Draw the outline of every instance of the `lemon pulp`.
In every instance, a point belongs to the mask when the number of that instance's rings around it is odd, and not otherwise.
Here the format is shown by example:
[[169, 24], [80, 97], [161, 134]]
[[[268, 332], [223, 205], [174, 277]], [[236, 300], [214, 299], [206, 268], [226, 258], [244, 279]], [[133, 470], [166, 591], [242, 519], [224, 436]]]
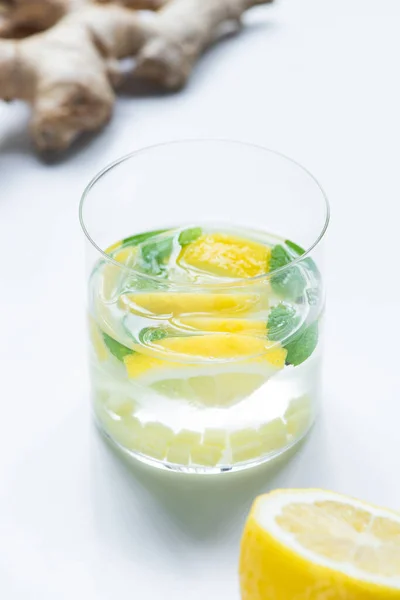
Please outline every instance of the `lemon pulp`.
[[279, 490], [258, 498], [255, 502], [244, 529], [241, 548], [240, 573], [242, 600], [263, 600], [267, 598], [285, 600], [306, 597], [311, 600], [319, 600], [326, 597], [354, 600], [384, 600], [400, 598], [400, 514], [350, 498], [322, 490]]

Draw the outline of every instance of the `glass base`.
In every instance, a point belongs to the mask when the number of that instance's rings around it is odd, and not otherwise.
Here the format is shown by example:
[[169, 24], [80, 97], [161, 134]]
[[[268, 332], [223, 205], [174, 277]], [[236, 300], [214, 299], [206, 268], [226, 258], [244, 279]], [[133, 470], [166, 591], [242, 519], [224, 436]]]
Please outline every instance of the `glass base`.
[[95, 423], [100, 434], [116, 449], [129, 459], [133, 459], [151, 467], [154, 467], [161, 470], [194, 475], [213, 475], [238, 472], [257, 467], [274, 461], [281, 457], [300, 444], [309, 434], [314, 424], [313, 420], [300, 436], [295, 438], [289, 443], [278, 450], [271, 452], [248, 461], [232, 464], [223, 464], [215, 466], [187, 465], [180, 465], [157, 459], [128, 449], [119, 443], [107, 432], [98, 418], [94, 415]]

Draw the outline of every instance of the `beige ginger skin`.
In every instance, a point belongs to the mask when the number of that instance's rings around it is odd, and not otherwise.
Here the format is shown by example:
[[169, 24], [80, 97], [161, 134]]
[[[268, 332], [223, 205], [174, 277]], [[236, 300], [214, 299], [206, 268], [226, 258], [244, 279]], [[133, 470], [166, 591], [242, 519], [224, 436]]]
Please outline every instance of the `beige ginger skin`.
[[[32, 111], [30, 126], [32, 137], [38, 149], [44, 151], [65, 151], [81, 133], [98, 130], [107, 123], [111, 116], [115, 99], [114, 91], [122, 79], [119, 61], [127, 57], [135, 57], [135, 75], [167, 89], [178, 89], [185, 85], [199, 56], [216, 40], [221, 26], [231, 22], [239, 24], [244, 11], [256, 5], [268, 3], [272, 0], [123, 0], [117, 3], [95, 3], [85, 0], [15, 0], [14, 8], [3, 14], [3, 35], [17, 31], [21, 26], [41, 31], [21, 39], [0, 39], [0, 98], [9, 101], [20, 98], [30, 104]], [[145, 18], [136, 8], [149, 8], [157, 11], [152, 18]]]

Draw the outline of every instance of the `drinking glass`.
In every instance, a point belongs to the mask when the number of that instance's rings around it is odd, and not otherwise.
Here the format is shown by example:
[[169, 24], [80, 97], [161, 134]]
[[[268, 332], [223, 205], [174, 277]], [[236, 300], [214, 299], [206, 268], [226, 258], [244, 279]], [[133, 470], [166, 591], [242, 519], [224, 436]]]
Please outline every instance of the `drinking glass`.
[[[296, 162], [270, 150], [238, 142], [201, 140], [166, 143], [143, 149], [121, 158], [101, 171], [86, 187], [80, 205], [80, 220], [86, 239], [91, 390], [94, 415], [100, 430], [128, 455], [155, 467], [191, 473], [218, 473], [243, 469], [274, 459], [302, 439], [312, 426], [320, 400], [322, 321], [324, 309], [322, 246], [330, 215], [326, 196], [315, 178]], [[219, 269], [231, 268], [227, 277], [215, 273], [201, 276], [201, 261], [208, 260]], [[266, 256], [265, 269], [253, 271], [252, 254]], [[190, 273], [179, 266], [190, 255], [198, 261]], [[211, 242], [211, 259], [207, 253]]]

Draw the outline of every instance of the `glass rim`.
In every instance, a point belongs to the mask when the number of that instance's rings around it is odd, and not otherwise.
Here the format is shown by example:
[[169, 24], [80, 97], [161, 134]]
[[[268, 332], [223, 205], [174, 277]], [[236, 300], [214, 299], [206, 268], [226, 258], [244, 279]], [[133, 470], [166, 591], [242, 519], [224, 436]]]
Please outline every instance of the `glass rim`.
[[297, 167], [313, 181], [319, 190], [325, 205], [325, 219], [323, 227], [313, 243], [300, 255], [287, 264], [270, 272], [248, 278], [230, 278], [223, 282], [208, 282], [204, 283], [182, 282], [170, 282], [169, 287], [186, 288], [201, 288], [240, 285], [266, 279], [273, 275], [281, 274], [309, 256], [321, 242], [325, 235], [330, 221], [330, 205], [327, 195], [319, 182], [311, 172], [297, 161], [278, 151], [256, 144], [231, 139], [217, 138], [193, 138], [191, 139], [182, 139], [162, 142], [143, 147], [122, 156], [107, 165], [94, 176], [85, 187], [79, 203], [79, 221], [83, 232], [86, 238], [95, 249], [107, 262], [144, 279], [159, 283], [164, 282], [161, 278], [154, 275], [149, 275], [119, 262], [100, 248], [88, 232], [83, 215], [85, 201], [96, 184], [110, 171], [121, 164], [139, 155], [145, 154], [154, 150], [168, 146], [177, 145], [209, 143], [214, 144], [230, 144], [263, 152], [283, 159]]

